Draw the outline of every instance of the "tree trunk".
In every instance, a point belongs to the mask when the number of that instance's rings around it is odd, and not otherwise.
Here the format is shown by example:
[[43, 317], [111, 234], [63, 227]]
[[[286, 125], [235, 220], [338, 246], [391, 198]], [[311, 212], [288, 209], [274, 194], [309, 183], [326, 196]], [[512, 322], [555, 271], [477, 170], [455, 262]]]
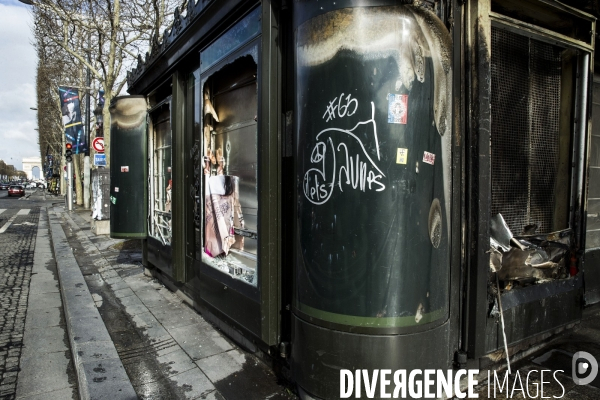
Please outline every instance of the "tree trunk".
[[102, 111], [103, 115], [103, 124], [104, 144], [104, 148], [105, 150], [107, 169], [110, 165], [110, 138], [111, 122], [111, 118], [109, 108], [114, 93], [110, 90], [105, 90], [105, 104]]

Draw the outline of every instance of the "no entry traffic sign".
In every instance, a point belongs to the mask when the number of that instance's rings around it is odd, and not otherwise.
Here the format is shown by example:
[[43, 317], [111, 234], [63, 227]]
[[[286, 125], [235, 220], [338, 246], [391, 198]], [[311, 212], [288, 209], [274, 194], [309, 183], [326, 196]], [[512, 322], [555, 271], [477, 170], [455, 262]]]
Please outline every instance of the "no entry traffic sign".
[[98, 137], [93, 139], [92, 146], [96, 152], [103, 153], [104, 151], [104, 140], [102, 137]]

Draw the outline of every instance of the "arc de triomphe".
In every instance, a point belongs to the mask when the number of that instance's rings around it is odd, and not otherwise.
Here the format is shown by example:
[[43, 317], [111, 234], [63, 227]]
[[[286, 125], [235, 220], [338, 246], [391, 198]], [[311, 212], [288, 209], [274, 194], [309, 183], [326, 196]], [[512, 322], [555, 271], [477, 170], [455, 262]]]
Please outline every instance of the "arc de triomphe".
[[22, 161], [23, 167], [23, 171], [27, 174], [27, 178], [30, 180], [34, 179], [33, 178], [32, 171], [34, 167], [38, 167], [39, 169], [39, 176], [43, 178], [43, 172], [42, 168], [41, 157], [24, 157]]

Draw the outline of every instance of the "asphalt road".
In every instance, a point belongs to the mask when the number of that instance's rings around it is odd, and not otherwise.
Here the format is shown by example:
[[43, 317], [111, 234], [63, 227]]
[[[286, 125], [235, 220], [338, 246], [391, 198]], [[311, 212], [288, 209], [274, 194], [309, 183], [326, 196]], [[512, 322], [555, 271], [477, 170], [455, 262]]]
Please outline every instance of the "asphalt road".
[[[20, 198], [18, 197], [13, 197], [15, 196], [9, 197], [8, 194], [8, 190], [0, 190], [0, 199], [13, 200], [17, 200]], [[37, 189], [26, 189], [26, 195], [29, 195], [36, 192]], [[39, 190], [41, 191], [42, 189], [40, 188]]]
[[76, 379], [73, 370], [69, 348], [64, 344], [67, 339], [60, 296], [47, 229], [46, 207], [51, 205], [51, 201], [45, 201], [41, 191], [25, 190], [28, 198], [7, 197], [7, 190], [1, 190], [0, 195], [0, 399], [41, 398], [77, 398]]

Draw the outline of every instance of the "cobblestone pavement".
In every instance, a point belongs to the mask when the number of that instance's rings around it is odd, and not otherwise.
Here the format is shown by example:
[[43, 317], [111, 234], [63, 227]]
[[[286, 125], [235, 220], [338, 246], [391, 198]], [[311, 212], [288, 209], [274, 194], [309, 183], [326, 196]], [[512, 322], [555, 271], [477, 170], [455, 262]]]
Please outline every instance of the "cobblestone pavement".
[[[16, 199], [0, 201], [0, 235], [0, 399], [14, 399], [17, 385], [18, 374], [20, 370], [19, 363], [22, 348], [30, 280], [33, 263], [35, 240], [39, 216], [39, 208], [27, 202], [17, 202]], [[10, 222], [9, 226], [3, 231], [3, 227]]]

